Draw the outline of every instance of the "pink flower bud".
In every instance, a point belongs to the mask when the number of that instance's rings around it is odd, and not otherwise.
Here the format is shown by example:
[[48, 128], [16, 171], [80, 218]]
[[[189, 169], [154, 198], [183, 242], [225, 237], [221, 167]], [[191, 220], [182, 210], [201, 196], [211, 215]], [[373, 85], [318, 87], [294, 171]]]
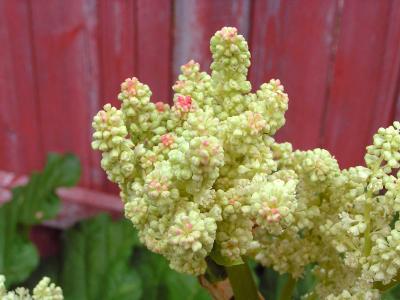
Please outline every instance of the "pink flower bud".
[[189, 112], [192, 106], [192, 100], [190, 96], [178, 96], [177, 102], [176, 103], [176, 107], [182, 111], [185, 112]]
[[155, 103], [155, 104], [157, 111], [162, 112], [164, 112], [165, 108], [165, 106], [163, 102], [159, 102]]
[[169, 134], [166, 134], [162, 135], [160, 139], [161, 139], [162, 144], [167, 147], [171, 146], [173, 144], [174, 140], [173, 136], [172, 136]]
[[237, 34], [237, 29], [232, 27], [224, 27], [219, 33], [223, 39], [228, 40], [233, 40], [234, 38]]
[[107, 115], [105, 111], [100, 111], [99, 114], [103, 122], [106, 122], [108, 118], [107, 119]]
[[183, 88], [185, 84], [185, 81], [178, 80], [178, 82], [177, 80], [173, 87], [174, 90]]
[[136, 89], [138, 82], [137, 78], [133, 77], [132, 79], [130, 78], [126, 79], [121, 85], [121, 89], [122, 91], [127, 93], [129, 96], [133, 96], [136, 95]]

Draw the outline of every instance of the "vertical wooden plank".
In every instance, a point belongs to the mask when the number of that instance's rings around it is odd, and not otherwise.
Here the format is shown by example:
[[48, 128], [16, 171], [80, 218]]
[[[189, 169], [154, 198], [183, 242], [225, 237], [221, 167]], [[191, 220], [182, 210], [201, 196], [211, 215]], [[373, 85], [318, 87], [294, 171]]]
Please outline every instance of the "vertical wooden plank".
[[374, 120], [370, 131], [371, 137], [376, 132], [378, 128], [387, 126], [395, 120], [400, 120], [400, 1], [392, 1], [391, 4], [388, 28], [388, 32], [385, 45], [385, 51], [383, 59], [382, 72], [379, 88], [378, 96], [375, 107]]
[[137, 65], [138, 67], [136, 76], [143, 82], [149, 85], [153, 93], [152, 100], [156, 102], [161, 101], [170, 102], [171, 88], [171, 68], [172, 64], [171, 61], [172, 57], [171, 53], [172, 45], [172, 0], [155, 0], [151, 1], [143, 0], [138, 0], [136, 9], [137, 13]]
[[391, 1], [363, 1], [362, 10], [358, 1], [344, 1], [342, 22], [334, 68], [334, 76], [330, 91], [324, 130], [322, 137], [322, 146], [332, 152], [338, 159], [342, 167], [346, 167], [362, 163], [366, 145], [371, 140], [370, 127], [375, 113], [375, 104], [378, 98], [379, 84], [382, 76], [384, 55]]
[[174, 12], [175, 14], [175, 26], [174, 37], [175, 37], [173, 65], [174, 69], [174, 81], [180, 72], [180, 66], [184, 64], [191, 59], [193, 59], [198, 62], [203, 70], [209, 71], [209, 66], [211, 62], [211, 54], [209, 48], [209, 41], [213, 34], [224, 26], [230, 26], [237, 27], [240, 34], [248, 38], [248, 33], [250, 13], [250, 0], [221, 0], [217, 1], [209, 0], [198, 1], [194, 0], [176, 0]]
[[32, 1], [33, 33], [35, 52], [35, 62], [37, 66], [37, 76], [38, 92], [40, 103], [41, 125], [41, 132], [45, 151], [71, 151], [79, 156], [83, 169], [81, 183], [86, 186], [90, 186], [91, 182], [90, 168], [92, 159], [92, 153], [90, 149], [91, 133], [90, 126], [92, 117], [98, 108], [99, 80], [97, 45], [97, 12], [95, 0], [50, 1], [39, 0]]
[[24, 173], [39, 168], [43, 162], [38, 122], [34, 72], [34, 67], [32, 59], [32, 51], [30, 25], [30, 13], [28, 3], [24, 1], [0, 1], [0, 116], [0, 169], [10, 170], [19, 173]]
[[330, 74], [332, 57], [334, 53], [335, 35], [335, 24], [338, 17], [338, 1], [323, 1], [315, 0], [307, 1], [306, 5], [301, 1], [271, 1], [258, 0], [254, 2], [251, 34], [252, 38], [251, 42], [252, 64], [250, 75], [254, 90], [258, 89], [259, 85], [273, 78], [280, 78], [289, 96], [289, 108], [286, 114], [286, 125], [278, 131], [277, 140], [292, 142], [295, 148], [307, 149], [317, 147], [319, 143], [319, 138], [324, 112], [326, 93], [326, 87]]
[[[136, 45], [137, 20], [136, 15], [136, 1], [116, 0], [117, 1], [100, 0], [98, 8], [99, 14], [99, 50], [101, 82], [100, 85], [100, 99], [97, 111], [105, 104], [110, 103], [118, 108], [121, 104], [117, 97], [120, 90], [120, 85], [127, 77], [137, 76]], [[106, 179], [105, 173], [100, 167], [100, 153], [95, 152], [91, 167], [92, 179], [94, 188], [112, 192], [118, 192], [116, 186]]]
[[99, 0], [99, 39], [101, 71], [101, 104], [110, 103], [117, 106], [121, 104], [117, 100], [117, 96], [120, 90], [120, 85], [126, 78], [134, 76], [137, 71], [135, 57], [136, 59], [136, 20], [135, 5], [136, 1], [116, 0], [118, 1]]

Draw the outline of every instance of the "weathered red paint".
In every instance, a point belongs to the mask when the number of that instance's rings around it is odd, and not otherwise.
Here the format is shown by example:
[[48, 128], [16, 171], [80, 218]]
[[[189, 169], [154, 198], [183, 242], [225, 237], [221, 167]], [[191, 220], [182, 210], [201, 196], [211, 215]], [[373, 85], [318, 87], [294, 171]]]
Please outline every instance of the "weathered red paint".
[[[344, 1], [341, 16], [340, 26], [334, 63], [333, 76], [327, 97], [326, 119], [324, 121], [322, 136], [322, 146], [332, 152], [337, 158], [342, 168], [362, 163], [366, 145], [372, 141], [370, 127], [374, 121], [380, 125], [387, 125], [387, 120], [382, 120], [383, 113], [381, 110], [381, 115], [377, 115], [376, 107], [382, 105], [382, 109], [390, 99], [380, 99], [380, 88], [384, 74], [383, 70], [385, 51], [391, 51], [386, 48], [386, 44], [390, 24], [394, 30], [400, 31], [400, 19], [393, 20], [391, 25], [389, 21], [392, 1], [363, 1], [363, 5], [357, 1]], [[386, 108], [391, 109], [390, 105]], [[399, 44], [394, 46], [398, 48]]]
[[[280, 78], [289, 93], [290, 101], [286, 125], [278, 135], [279, 140], [292, 141], [295, 147], [305, 149], [321, 146], [326, 147], [338, 158], [343, 167], [362, 162], [364, 148], [371, 140], [372, 133], [380, 126], [385, 126], [400, 117], [399, 93], [400, 71], [400, 5], [398, 1], [347, 1], [339, 0], [325, 1], [309, 0], [306, 5], [300, 1], [251, 0], [163, 0], [149, 1], [141, 0], [123, 1], [90, 0], [52, 1], [0, 1], [0, 169], [25, 174], [42, 166], [47, 151], [71, 151], [79, 156], [83, 167], [81, 186], [97, 191], [118, 193], [116, 187], [107, 180], [99, 165], [100, 155], [90, 149], [92, 115], [105, 103], [119, 104], [116, 98], [121, 83], [125, 78], [135, 76], [151, 86], [155, 101], [170, 101], [171, 86], [181, 65], [194, 57], [205, 70], [210, 61], [209, 37], [222, 26], [235, 26], [249, 39], [253, 65], [249, 74], [255, 88], [271, 78]], [[97, 196], [83, 193], [73, 203]], [[0, 188], [0, 195], [8, 196], [8, 189]], [[95, 200], [92, 205], [103, 205]]]
[[375, 102], [374, 116], [373, 121], [371, 124], [370, 133], [373, 134], [379, 127], [388, 125], [394, 120], [400, 120], [400, 113], [399, 106], [400, 100], [399, 96], [400, 80], [400, 53], [399, 49], [400, 41], [400, 1], [392, 1], [390, 9], [388, 24], [388, 29], [386, 37], [384, 54], [379, 85], [378, 96]]
[[155, 102], [161, 101], [166, 102], [171, 102], [172, 62], [172, 24], [173, 20], [172, 11], [172, 1], [158, 0], [137, 0], [136, 6], [137, 22], [137, 54], [136, 58], [137, 64], [137, 70], [136, 75], [144, 83], [150, 86], [152, 93], [152, 101]]
[[273, 78], [279, 78], [283, 84], [289, 96], [289, 109], [287, 113], [286, 125], [278, 132], [278, 140], [292, 142], [294, 147], [304, 149], [318, 147], [321, 128], [323, 121], [327, 89], [330, 79], [332, 66], [331, 61], [335, 51], [334, 45], [335, 41], [335, 29], [339, 8], [337, 1], [322, 1], [316, 0], [308, 1], [305, 10], [303, 1], [272, 1], [255, 1], [253, 21], [257, 26], [252, 26], [252, 33], [251, 48], [253, 56], [252, 60], [251, 77], [254, 90], [258, 89], [261, 84]]
[[211, 56], [209, 48], [209, 41], [212, 35], [223, 26], [233, 26], [238, 28], [239, 32], [248, 38], [250, 23], [250, 16], [251, 0], [230, 0], [208, 1], [186, 0], [176, 0], [174, 4], [175, 21], [174, 36], [174, 60], [174, 81], [180, 72], [179, 67], [192, 59], [199, 63], [202, 70], [209, 71], [209, 67], [211, 60]]
[[39, 121], [36, 76], [36, 66], [34, 60], [34, 51], [32, 43], [32, 32], [30, 26], [30, 9], [28, 1], [0, 1], [0, 168], [22, 173], [40, 167], [43, 161], [42, 152], [42, 144]]
[[98, 20], [96, 0], [50, 1], [39, 0], [30, 2], [32, 15], [30, 26], [32, 30], [32, 42], [31, 46], [34, 50], [34, 63], [36, 67], [35, 79], [38, 98], [36, 108], [39, 112], [39, 119], [31, 120], [39, 124], [41, 142], [43, 146], [43, 153], [37, 153], [38, 158], [45, 156], [45, 152], [52, 151], [70, 151], [77, 154], [80, 158], [83, 169], [81, 184], [89, 188], [92, 183], [91, 165], [94, 153], [90, 149], [91, 136], [90, 132], [91, 116], [98, 110], [99, 94], [99, 83], [98, 45], [97, 38]]

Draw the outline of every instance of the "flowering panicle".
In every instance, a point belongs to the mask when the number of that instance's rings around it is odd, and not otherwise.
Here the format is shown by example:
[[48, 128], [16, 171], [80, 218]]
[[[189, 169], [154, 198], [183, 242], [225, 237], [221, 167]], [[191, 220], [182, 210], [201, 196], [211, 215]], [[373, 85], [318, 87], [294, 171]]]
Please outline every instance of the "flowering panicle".
[[5, 277], [2, 275], [0, 275], [0, 299], [3, 300], [62, 300], [64, 299], [61, 288], [52, 283], [48, 277], [44, 277], [37, 285], [33, 290], [33, 294], [31, 295], [28, 289], [20, 287], [17, 288], [13, 291], [7, 291], [5, 287]]
[[289, 273], [296, 279], [301, 277], [307, 265], [314, 264], [314, 272], [319, 281], [311, 297], [317, 296], [324, 299], [374, 299], [378, 296], [377, 285], [385, 285], [396, 279], [400, 265], [400, 221], [396, 221], [400, 208], [400, 132], [400, 122], [386, 129], [379, 129], [365, 155], [366, 166], [341, 170], [335, 158], [326, 150], [293, 151], [290, 143], [277, 143], [272, 136], [285, 124], [284, 114], [288, 108], [288, 96], [279, 80], [270, 80], [253, 93], [247, 75], [250, 64], [250, 54], [247, 43], [235, 28], [224, 27], [212, 37], [210, 47], [212, 54], [211, 75], [201, 71], [199, 64], [192, 60], [181, 67], [181, 73], [173, 87], [174, 93], [172, 106], [160, 102], [152, 103], [150, 89], [135, 78], [127, 79], [122, 85], [118, 99], [122, 102], [120, 110], [108, 104], [93, 119], [93, 148], [102, 151], [102, 166], [112, 181], [118, 183], [125, 206], [125, 214], [139, 231], [140, 239], [149, 249], [166, 257], [173, 269], [191, 274], [203, 274], [207, 267], [206, 258], [210, 257], [219, 264], [228, 265], [240, 263], [245, 256], [252, 257], [257, 261], [282, 273]]

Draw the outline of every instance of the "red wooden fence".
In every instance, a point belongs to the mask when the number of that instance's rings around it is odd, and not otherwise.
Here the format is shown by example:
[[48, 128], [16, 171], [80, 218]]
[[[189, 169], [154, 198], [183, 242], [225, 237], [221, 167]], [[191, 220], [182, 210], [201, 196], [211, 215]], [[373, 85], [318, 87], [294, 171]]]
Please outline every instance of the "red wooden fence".
[[105, 103], [111, 102], [117, 106], [116, 96], [120, 83], [129, 76], [136, 76], [152, 87], [154, 100], [169, 100], [172, 86], [180, 65], [192, 58], [199, 61], [204, 69], [208, 69], [210, 57], [208, 42], [212, 34], [223, 26], [236, 26], [249, 41], [252, 55], [251, 79], [255, 88], [271, 78], [280, 78], [289, 94], [290, 100], [286, 126], [279, 133], [279, 139], [290, 141], [299, 148], [325, 147], [337, 157], [342, 167], [361, 163], [365, 147], [376, 129], [400, 118], [399, 92], [400, 74], [400, 1], [392, 0], [306, 0], [300, 1], [252, 0], [64, 0], [0, 0], [0, 169], [20, 174], [42, 167], [46, 153], [50, 151], [72, 151], [80, 157], [84, 169], [81, 186], [103, 191], [113, 190], [99, 167], [99, 155], [90, 149], [92, 115]]

